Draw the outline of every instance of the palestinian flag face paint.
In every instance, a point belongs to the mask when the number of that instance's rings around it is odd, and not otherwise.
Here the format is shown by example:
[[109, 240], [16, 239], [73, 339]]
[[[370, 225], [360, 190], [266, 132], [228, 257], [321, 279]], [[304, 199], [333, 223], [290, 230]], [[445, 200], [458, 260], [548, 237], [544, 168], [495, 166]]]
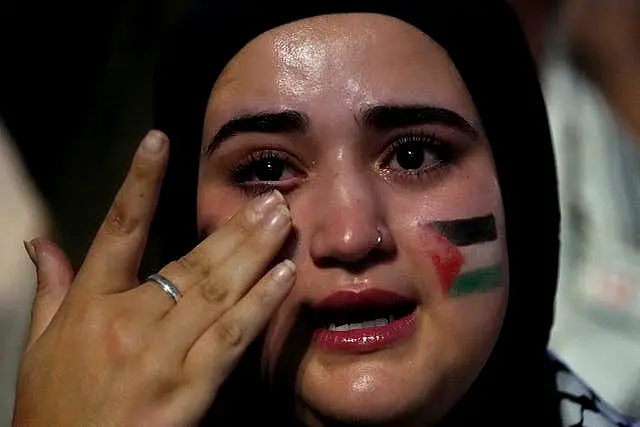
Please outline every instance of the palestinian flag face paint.
[[425, 234], [429, 241], [428, 252], [441, 282], [443, 292], [452, 297], [461, 296], [472, 293], [481, 292], [501, 286], [504, 280], [501, 248], [497, 234], [495, 219], [493, 215], [478, 217], [432, 222], [425, 225]]

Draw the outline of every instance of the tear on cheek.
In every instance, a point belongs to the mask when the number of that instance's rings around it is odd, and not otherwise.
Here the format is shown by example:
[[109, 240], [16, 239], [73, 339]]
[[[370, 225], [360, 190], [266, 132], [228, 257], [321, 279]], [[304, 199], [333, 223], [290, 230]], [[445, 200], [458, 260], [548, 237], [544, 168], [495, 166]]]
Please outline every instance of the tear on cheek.
[[497, 234], [494, 216], [490, 214], [484, 216], [427, 223], [420, 228], [427, 254], [440, 281], [442, 292], [450, 297], [457, 297], [490, 290], [500, 286], [504, 283], [504, 272], [501, 249]]

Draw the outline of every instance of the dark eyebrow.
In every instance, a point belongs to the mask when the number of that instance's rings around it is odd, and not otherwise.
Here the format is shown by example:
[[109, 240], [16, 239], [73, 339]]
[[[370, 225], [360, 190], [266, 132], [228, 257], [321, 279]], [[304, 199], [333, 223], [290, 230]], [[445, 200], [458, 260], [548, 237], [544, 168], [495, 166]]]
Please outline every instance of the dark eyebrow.
[[211, 140], [206, 149], [206, 155], [210, 155], [224, 141], [240, 133], [302, 133], [308, 128], [308, 118], [303, 114], [299, 112], [291, 110], [276, 112], [263, 112], [241, 115], [230, 120], [222, 126]]
[[479, 138], [479, 131], [459, 114], [451, 110], [439, 107], [424, 105], [380, 105], [369, 108], [363, 112], [363, 120], [364, 124], [377, 130], [384, 131], [400, 128], [428, 124], [440, 124], [454, 128], [466, 134], [474, 140]]

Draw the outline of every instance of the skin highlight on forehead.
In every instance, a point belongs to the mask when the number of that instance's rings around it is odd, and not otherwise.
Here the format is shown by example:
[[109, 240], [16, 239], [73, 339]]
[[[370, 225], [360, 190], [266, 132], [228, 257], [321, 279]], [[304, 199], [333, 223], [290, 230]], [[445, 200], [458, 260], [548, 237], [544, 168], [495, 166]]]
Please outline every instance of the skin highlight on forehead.
[[[342, 69], [343, 61], [339, 56], [333, 56], [330, 52], [346, 50], [358, 50], [360, 45], [365, 45], [373, 35], [364, 25], [361, 37], [357, 39], [352, 38], [343, 26], [329, 24], [326, 17], [317, 17], [294, 25], [295, 31], [289, 32], [284, 35], [276, 33], [273, 40], [275, 63], [282, 74], [277, 83], [280, 92], [298, 96], [313, 94], [322, 89], [320, 84], [314, 84], [324, 81], [328, 73], [336, 73]], [[347, 79], [345, 83], [350, 86], [359, 85], [355, 79]]]
[[[290, 23], [265, 32], [247, 44], [229, 63], [215, 83], [209, 108], [227, 111], [235, 109], [234, 113], [246, 113], [248, 108], [297, 108], [310, 102], [317, 105], [331, 96], [330, 92], [340, 92], [342, 106], [350, 106], [355, 110], [381, 103], [419, 103], [425, 95], [435, 105], [454, 110], [478, 127], [475, 109], [468, 96], [451, 96], [456, 93], [467, 94], [466, 88], [444, 49], [418, 29], [393, 17], [368, 13], [354, 13], [317, 16]], [[429, 58], [429, 72], [421, 86], [398, 92], [398, 88], [406, 87], [404, 76], [426, 68], [420, 63]], [[372, 79], [371, 70], [385, 69], [384, 75]], [[435, 87], [428, 80], [437, 80], [448, 84]], [[394, 54], [387, 53], [392, 44]], [[340, 52], [351, 52], [348, 58]], [[244, 97], [251, 93], [250, 101]], [[372, 51], [373, 46], [381, 47]], [[265, 70], [257, 74], [255, 70]], [[455, 105], [463, 99], [463, 104]]]
[[[344, 58], [330, 53], [345, 51], [357, 52], [381, 35], [368, 18], [375, 17], [386, 20], [395, 20], [395, 18], [374, 14], [334, 14], [313, 17], [285, 24], [265, 32], [247, 44], [229, 63], [218, 79], [219, 87], [229, 83], [228, 78], [234, 72], [237, 65], [245, 60], [260, 61], [267, 59], [282, 74], [292, 76], [295, 80], [324, 81], [328, 71], [339, 71], [344, 63]], [[353, 37], [353, 31], [350, 25], [351, 21], [358, 21], [359, 31], [357, 37]], [[289, 92], [290, 88], [283, 84], [279, 84], [278, 89]], [[271, 46], [271, 51], [266, 51], [261, 47], [266, 44]], [[278, 83], [286, 83], [284, 79]]]

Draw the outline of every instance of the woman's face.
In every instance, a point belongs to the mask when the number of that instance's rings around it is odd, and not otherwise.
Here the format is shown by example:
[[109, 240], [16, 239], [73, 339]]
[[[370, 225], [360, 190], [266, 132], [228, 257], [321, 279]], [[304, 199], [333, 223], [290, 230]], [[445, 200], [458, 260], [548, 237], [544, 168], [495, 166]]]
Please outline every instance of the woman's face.
[[497, 339], [506, 306], [508, 282], [502, 202], [490, 148], [468, 91], [446, 52], [423, 32], [395, 18], [372, 14], [326, 15], [294, 22], [262, 34], [242, 49], [229, 63], [214, 86], [206, 113], [198, 195], [198, 224], [203, 235], [213, 232], [246, 202], [273, 188], [281, 190], [290, 205], [295, 231], [279, 257], [290, 257], [298, 265], [295, 287], [267, 327], [263, 353], [263, 374], [273, 382], [290, 385], [295, 392], [299, 416], [312, 425], [326, 417], [347, 420], [387, 421], [410, 415], [433, 423], [457, 401], [475, 379]]

